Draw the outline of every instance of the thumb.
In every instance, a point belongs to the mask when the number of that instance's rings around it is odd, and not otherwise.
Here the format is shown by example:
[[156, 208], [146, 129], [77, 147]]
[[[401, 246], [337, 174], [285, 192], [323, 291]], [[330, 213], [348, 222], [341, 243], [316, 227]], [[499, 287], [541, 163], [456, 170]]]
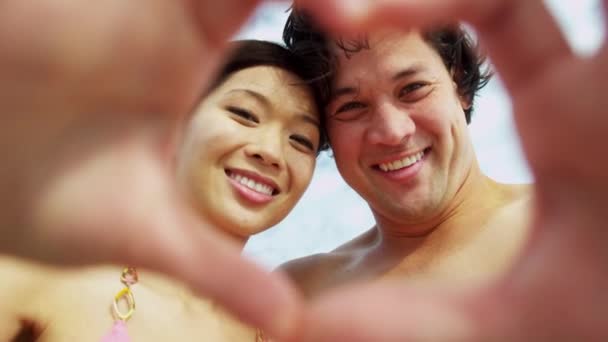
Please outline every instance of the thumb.
[[198, 27], [202, 39], [215, 46], [222, 45], [239, 29], [254, 9], [260, 2], [260, 0], [233, 0], [213, 1], [187, 0], [190, 3], [192, 10], [192, 16], [195, 23]]
[[[147, 208], [146, 212], [133, 216], [137, 219], [131, 222], [141, 229], [127, 229], [135, 235], [126, 238], [132, 242], [124, 258], [131, 261], [136, 265], [164, 273], [174, 277], [188, 285], [199, 295], [212, 299], [239, 318], [262, 329], [270, 335], [285, 338], [291, 334], [299, 318], [300, 310], [300, 301], [292, 285], [282, 275], [269, 272], [242, 257], [240, 248], [235, 244], [216, 227], [207, 222], [193, 210], [175, 183], [173, 175], [168, 172], [164, 177], [151, 177], [149, 188], [155, 187], [155, 195], [142, 197], [141, 208]], [[147, 173], [139, 172], [140, 182]], [[153, 174], [153, 168], [148, 168], [148, 175]]]
[[161, 215], [154, 216], [158, 219], [164, 215], [167, 219], [147, 223], [158, 226], [152, 229], [170, 231], [170, 234], [157, 234], [157, 240], [150, 245], [144, 246], [145, 250], [137, 252], [136, 257], [144, 267], [160, 271], [176, 278], [189, 285], [199, 295], [212, 299], [241, 320], [265, 331], [268, 335], [275, 336], [280, 339], [285, 339], [292, 335], [300, 316], [301, 310], [300, 299], [290, 282], [280, 274], [268, 272], [240, 255], [240, 250], [208, 223], [203, 222], [186, 207], [182, 205], [180, 208], [168, 209]]
[[325, 295], [315, 301], [305, 317], [306, 327], [302, 330], [306, 332], [305, 341], [430, 341], [458, 340], [469, 341], [482, 339], [482, 327], [494, 325], [494, 316], [486, 312], [478, 299], [479, 294], [467, 291], [408, 286], [395, 282], [353, 287]]
[[497, 12], [500, 7], [505, 1], [501, 0], [496, 1], [466, 0], [451, 1], [447, 0], [411, 0], [407, 1], [399, 0], [310, 0], [298, 2], [298, 7], [311, 11], [323, 26], [331, 31], [346, 34], [354, 34], [381, 27], [390, 27], [404, 29], [415, 27], [427, 27], [432, 25], [448, 23], [458, 19], [475, 21]]

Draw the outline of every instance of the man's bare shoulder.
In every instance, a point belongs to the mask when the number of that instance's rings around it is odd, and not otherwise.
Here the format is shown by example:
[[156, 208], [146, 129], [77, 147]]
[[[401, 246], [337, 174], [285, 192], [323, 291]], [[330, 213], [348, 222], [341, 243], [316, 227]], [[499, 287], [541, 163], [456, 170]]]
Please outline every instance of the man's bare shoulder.
[[499, 190], [503, 195], [506, 200], [512, 202], [529, 199], [533, 193], [533, 184], [512, 184], [496, 183]]
[[501, 215], [507, 214], [511, 219], [518, 218], [518, 221], [524, 222], [528, 220], [533, 209], [533, 186], [529, 184], [510, 184], [503, 187], [504, 191], [503, 192], [504, 197], [502, 206]]
[[491, 181], [492, 182], [490, 194], [490, 198], [494, 198], [493, 205], [495, 214], [501, 215], [505, 211], [516, 213], [516, 216], [526, 217], [532, 209], [533, 202], [534, 186], [533, 184], [508, 184]]
[[316, 293], [322, 289], [328, 274], [331, 274], [334, 269], [339, 268], [344, 261], [344, 256], [336, 253], [332, 251], [328, 253], [321, 253], [307, 256], [289, 261], [279, 266], [278, 270], [283, 272], [293, 281], [305, 298], [310, 298]]
[[305, 297], [309, 298], [318, 293], [329, 288], [333, 285], [334, 275], [338, 274], [346, 267], [352, 263], [353, 259], [357, 257], [360, 251], [368, 247], [375, 241], [376, 229], [373, 228], [339, 246], [330, 252], [311, 255], [289, 261], [279, 266], [278, 270], [286, 273], [292, 281], [294, 281]]

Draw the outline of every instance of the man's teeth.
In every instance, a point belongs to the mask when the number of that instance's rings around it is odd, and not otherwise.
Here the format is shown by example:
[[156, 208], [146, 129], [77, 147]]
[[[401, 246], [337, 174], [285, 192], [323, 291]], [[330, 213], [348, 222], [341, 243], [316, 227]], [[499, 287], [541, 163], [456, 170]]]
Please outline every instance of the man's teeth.
[[393, 171], [408, 167], [412, 165], [421, 160], [424, 155], [424, 151], [422, 151], [412, 156], [406, 157], [402, 159], [398, 160], [392, 162], [379, 164], [380, 169], [385, 172]]
[[230, 176], [233, 180], [234, 179], [241, 184], [257, 192], [270, 196], [272, 195], [274, 190], [272, 187], [265, 184], [259, 183], [253, 180], [238, 174], [231, 173]]

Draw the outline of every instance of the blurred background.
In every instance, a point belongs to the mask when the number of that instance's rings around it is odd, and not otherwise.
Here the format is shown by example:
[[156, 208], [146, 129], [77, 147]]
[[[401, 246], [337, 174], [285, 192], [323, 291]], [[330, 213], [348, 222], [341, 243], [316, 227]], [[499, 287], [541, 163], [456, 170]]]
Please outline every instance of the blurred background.
[[[340, 177], [330, 151], [319, 156], [311, 185], [297, 206], [285, 220], [271, 229], [251, 238], [244, 253], [269, 268], [273, 268], [288, 260], [311, 254], [326, 252], [373, 226], [373, 218], [367, 205]], [[483, 171], [497, 181], [511, 183], [528, 183], [533, 181], [522, 154], [512, 118], [510, 101], [501, 84], [499, 77], [495, 77], [476, 99], [475, 110], [470, 128], [478, 159]], [[600, 0], [545, 0], [560, 25], [575, 51], [583, 56], [591, 55], [597, 50], [605, 34]], [[263, 3], [249, 22], [235, 38], [244, 38], [269, 40], [281, 43], [281, 35], [289, 4], [282, 2]]]

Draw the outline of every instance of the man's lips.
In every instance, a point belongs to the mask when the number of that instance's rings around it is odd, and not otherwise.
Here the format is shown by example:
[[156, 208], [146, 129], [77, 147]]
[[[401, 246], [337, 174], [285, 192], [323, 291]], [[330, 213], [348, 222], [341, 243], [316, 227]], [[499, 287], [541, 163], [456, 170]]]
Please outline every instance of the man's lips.
[[405, 153], [399, 156], [392, 157], [379, 163], [373, 164], [371, 168], [384, 172], [392, 172], [404, 169], [410, 167], [425, 158], [427, 154], [431, 153], [431, 147], [426, 148], [415, 152]]

